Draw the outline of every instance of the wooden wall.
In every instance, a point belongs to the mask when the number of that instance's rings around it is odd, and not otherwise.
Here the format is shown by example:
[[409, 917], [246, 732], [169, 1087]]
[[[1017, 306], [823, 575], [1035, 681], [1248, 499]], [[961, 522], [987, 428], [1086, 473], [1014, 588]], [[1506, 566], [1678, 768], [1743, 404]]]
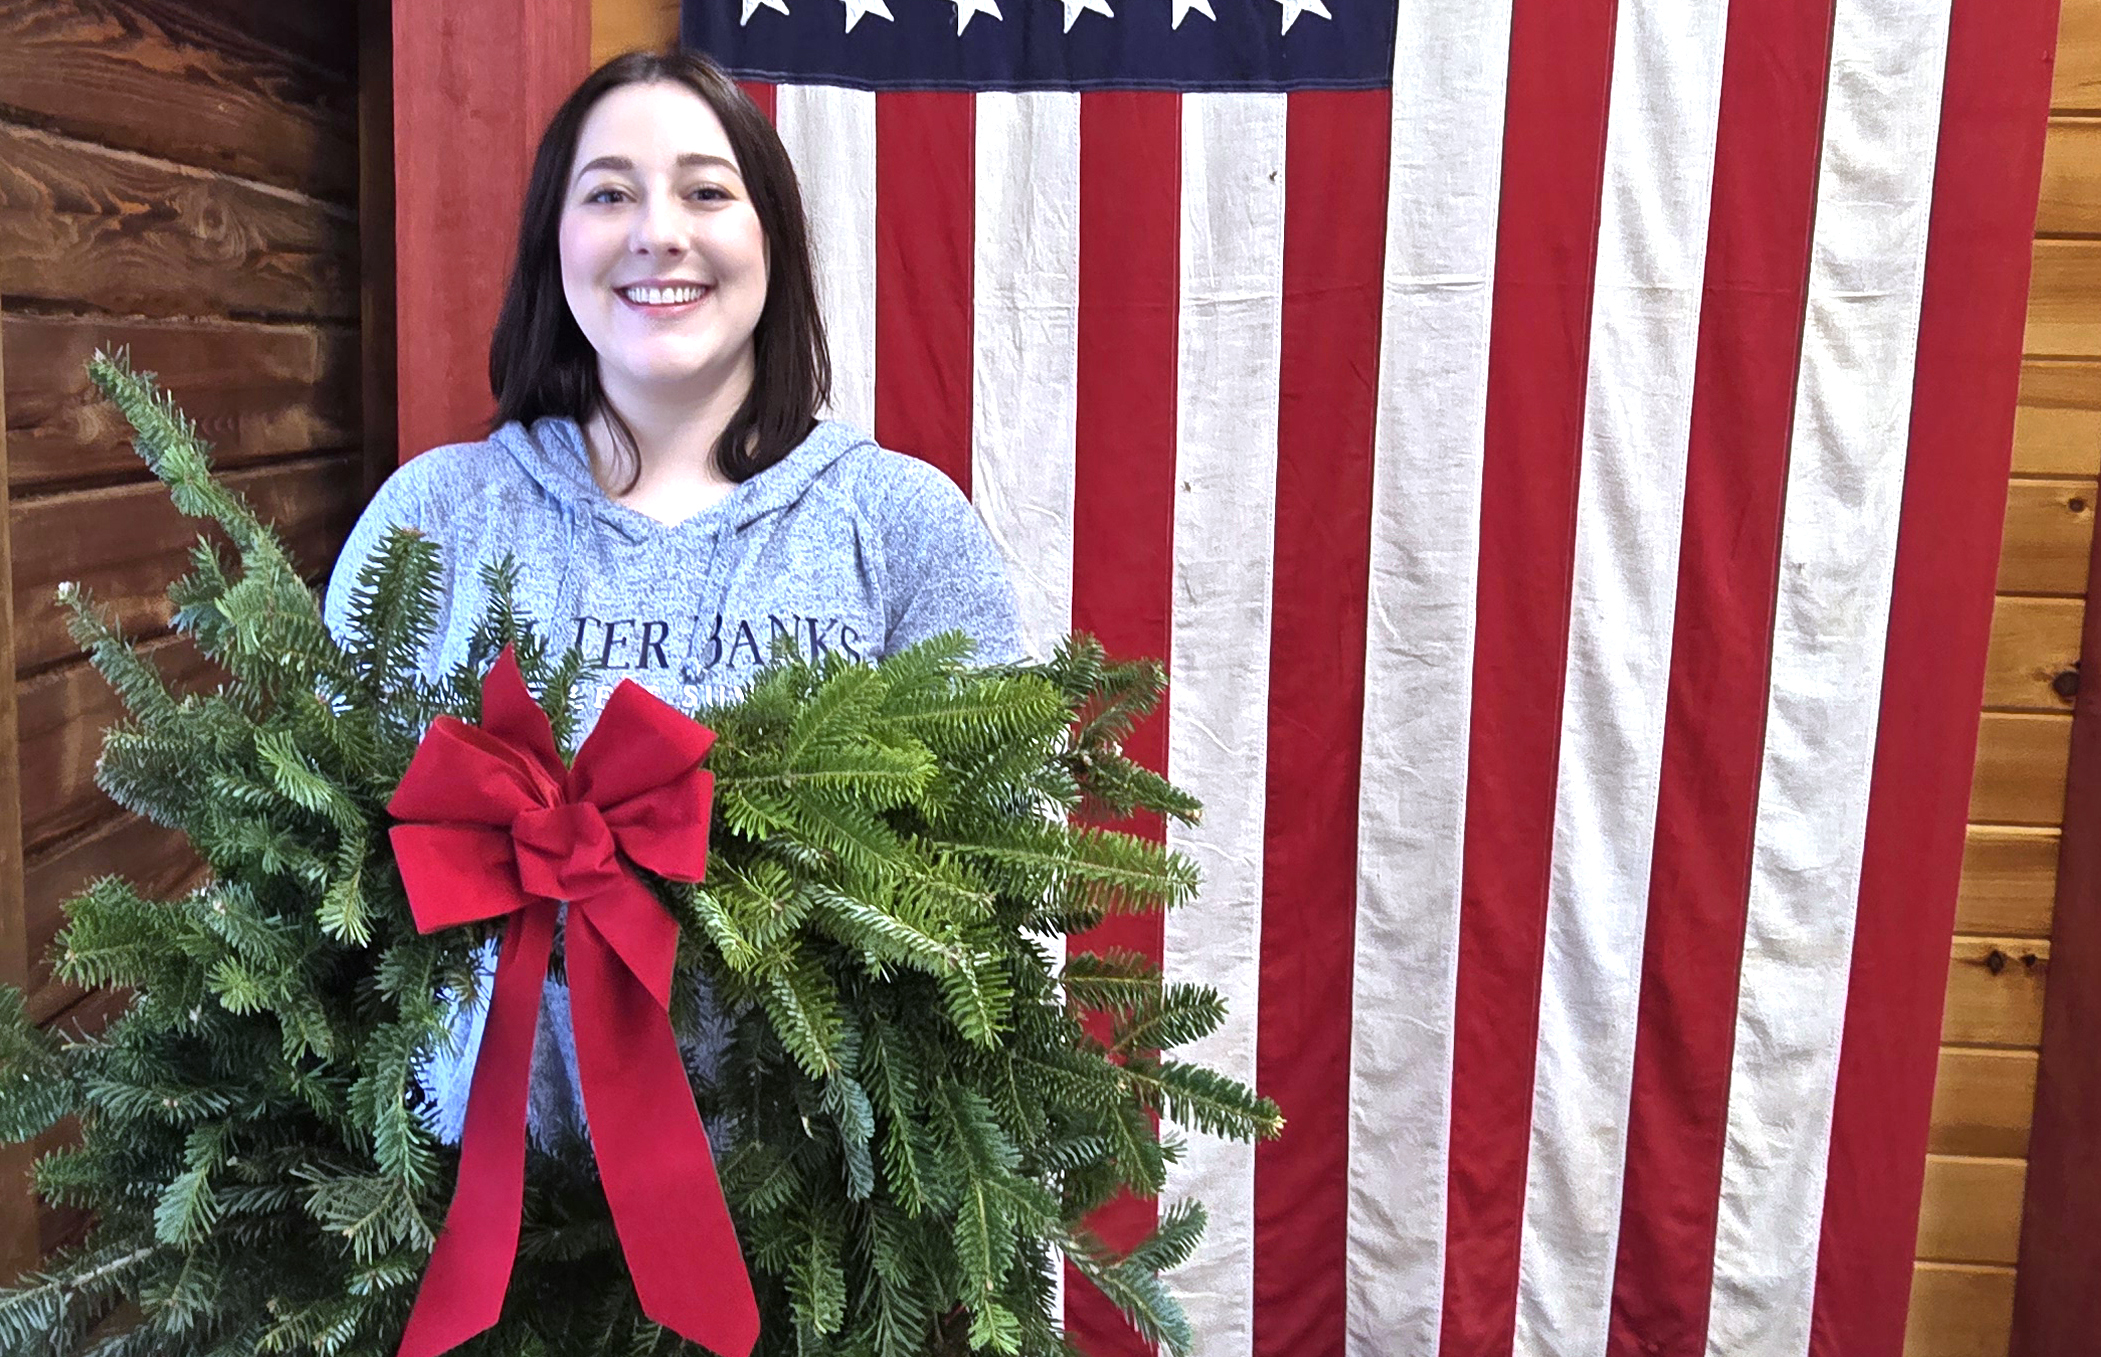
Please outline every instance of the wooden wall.
[[[14, 719], [0, 734], [22, 789], [18, 897], [0, 896], [28, 957], [28, 1007], [41, 1023], [95, 1024], [109, 1003], [54, 980], [44, 959], [64, 899], [95, 876], [117, 871], [158, 890], [178, 887], [195, 868], [180, 838], [121, 813], [92, 785], [101, 729], [118, 713], [102, 681], [78, 659], [51, 594], [61, 580], [82, 580], [123, 625], [188, 682], [206, 677], [196, 656], [168, 638], [162, 587], [181, 570], [198, 525], [177, 515], [128, 448], [125, 425], [87, 389], [82, 364], [97, 346], [128, 345], [138, 366], [156, 371], [215, 443], [232, 482], [283, 529], [304, 562], [323, 572], [361, 504], [366, 480], [360, 401], [357, 0], [0, 0], [0, 366], [4, 382]], [[37, 1241], [48, 1248], [80, 1222], [46, 1213]], [[17, 1239], [27, 1230], [19, 1197], [0, 1203]]]
[[2101, 460], [2101, 0], [2063, 0], [2014, 455], [1964, 872], [1951, 965], [1907, 1345], [1907, 1357], [2004, 1357], [2009, 1347], [2030, 1119], [2032, 1113], [2067, 762]]

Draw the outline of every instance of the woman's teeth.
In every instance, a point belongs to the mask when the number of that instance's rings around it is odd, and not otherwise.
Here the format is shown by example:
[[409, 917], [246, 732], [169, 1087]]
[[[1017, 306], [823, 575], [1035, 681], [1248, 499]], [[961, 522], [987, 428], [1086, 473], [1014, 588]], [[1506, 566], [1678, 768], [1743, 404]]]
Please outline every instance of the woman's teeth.
[[618, 289], [620, 295], [632, 302], [647, 305], [670, 305], [698, 301], [705, 293], [706, 289], [696, 285], [680, 285], [668, 287], [638, 286]]

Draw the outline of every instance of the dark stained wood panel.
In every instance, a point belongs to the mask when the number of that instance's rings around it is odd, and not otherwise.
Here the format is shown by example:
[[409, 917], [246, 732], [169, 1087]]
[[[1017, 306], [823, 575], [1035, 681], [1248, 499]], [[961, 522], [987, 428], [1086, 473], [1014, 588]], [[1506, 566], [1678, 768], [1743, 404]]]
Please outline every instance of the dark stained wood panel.
[[229, 468], [280, 456], [354, 446], [360, 441], [360, 349], [357, 331], [348, 325], [281, 325], [210, 321], [131, 321], [89, 316], [8, 315], [0, 319], [0, 353], [10, 373], [5, 410], [12, 495], [140, 476], [144, 468], [130, 446], [130, 426], [88, 383], [85, 364], [97, 349], [129, 348], [135, 366], [154, 372], [214, 446], [214, 465]]
[[0, 293], [22, 302], [154, 316], [259, 316], [353, 318], [358, 314], [356, 219], [350, 210], [303, 196], [0, 122]]
[[[345, 204], [354, 204], [357, 172], [356, 89], [349, 71], [329, 72], [273, 48], [217, 7], [170, 0], [0, 0], [0, 104], [25, 120], [108, 146], [266, 182]], [[331, 9], [310, 4], [277, 8]]]
[[[32, 855], [50, 842], [80, 832], [116, 813], [116, 808], [94, 781], [104, 730], [125, 716], [123, 705], [99, 673], [84, 660], [51, 670], [19, 685], [20, 768], [23, 785], [32, 789], [24, 804], [23, 843]], [[220, 673], [181, 636], [167, 636], [147, 642], [139, 649], [160, 668], [172, 691], [189, 692], [210, 688]]]
[[[12, 507], [17, 673], [32, 673], [73, 657], [78, 652], [67, 631], [65, 614], [52, 599], [59, 584], [71, 580], [89, 585], [102, 611], [131, 636], [165, 631], [170, 619], [164, 593], [169, 582], [187, 570], [187, 551], [204, 526], [175, 512], [164, 486], [150, 482], [31, 500]], [[244, 495], [262, 517], [277, 524], [304, 570], [316, 579], [326, 571], [361, 506], [359, 453], [352, 451], [228, 475], [225, 483]]]

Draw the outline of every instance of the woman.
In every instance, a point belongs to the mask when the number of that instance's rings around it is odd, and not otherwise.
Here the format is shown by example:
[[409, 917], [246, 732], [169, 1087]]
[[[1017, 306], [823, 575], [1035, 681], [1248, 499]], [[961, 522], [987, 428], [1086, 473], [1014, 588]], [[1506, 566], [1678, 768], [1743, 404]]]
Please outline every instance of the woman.
[[[619, 680], [633, 679], [684, 710], [736, 695], [785, 635], [811, 656], [833, 650], [867, 660], [948, 630], [969, 633], [986, 663], [1020, 657], [1015, 603], [996, 550], [965, 499], [939, 471], [815, 414], [828, 398], [829, 371], [800, 196], [787, 155], [769, 122], [718, 66], [694, 53], [623, 55], [591, 74], [558, 110], [540, 144], [525, 197], [516, 261], [491, 345], [490, 376], [497, 412], [488, 440], [433, 449], [403, 466], [382, 488], [345, 543], [326, 596], [328, 625], [343, 633], [356, 574], [393, 526], [417, 528], [441, 547], [442, 595], [426, 673], [435, 677], [461, 661], [487, 601], [481, 567], [509, 555], [518, 566], [517, 602], [558, 647], [574, 643], [601, 671], [582, 713], [587, 726]], [[543, 1144], [581, 1127], [565, 991], [549, 982], [535, 1058], [533, 1123]], [[428, 1072], [440, 1133], [457, 1139], [481, 1024], [476, 1012], [459, 1058], [437, 1057]]]

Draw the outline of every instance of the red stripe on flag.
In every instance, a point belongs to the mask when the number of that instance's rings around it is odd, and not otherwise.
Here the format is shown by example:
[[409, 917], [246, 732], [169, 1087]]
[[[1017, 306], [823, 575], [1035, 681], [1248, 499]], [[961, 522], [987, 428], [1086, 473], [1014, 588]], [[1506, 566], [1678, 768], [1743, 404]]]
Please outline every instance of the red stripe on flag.
[[1613, 1357], [1701, 1357], [1705, 1350], [1742, 950], [1761, 772], [1779, 552], [1815, 205], [1833, 4], [1819, 0], [1795, 6], [1733, 5], [1729, 12], [1690, 440], [1670, 679], [1647, 924], [1609, 1351]]
[[777, 123], [777, 86], [770, 82], [740, 81], [741, 88], [770, 122]]
[[[1072, 618], [1075, 630], [1094, 634], [1115, 657], [1169, 659], [1178, 363], [1180, 100], [1170, 93], [1089, 92], [1081, 98], [1076, 423]], [[1099, 1292], [1068, 1269], [1066, 1320], [1070, 1336], [1089, 1357], [1152, 1357], [1152, 1350]], [[1072, 941], [1073, 951], [1135, 950], [1159, 961], [1163, 951], [1159, 916], [1118, 916]], [[1123, 1197], [1098, 1212], [1089, 1222], [1112, 1248], [1129, 1248], [1154, 1226], [1156, 1202]], [[1168, 722], [1163, 712], [1136, 728], [1126, 751], [1148, 768], [1166, 769]], [[1159, 840], [1164, 832], [1158, 816], [1146, 816], [1123, 827]]]
[[921, 457], [946, 472], [967, 495], [971, 490], [975, 154], [973, 94], [961, 92], [880, 93], [876, 98], [877, 192], [876, 219], [876, 342], [875, 437], [885, 446]]
[[1512, 1349], [1572, 578], [1578, 477], [1615, 11], [1613, 0], [1517, 0], [1514, 10], [1489, 358], [1473, 700], [1470, 736], [1452, 1083], [1451, 1148], [1441, 1352], [1448, 1357], [1490, 1357]]
[[1930, 221], [1909, 447], [1854, 946], [1837, 1085], [1810, 1351], [1818, 1357], [1896, 1357], [1902, 1351], [1947, 971], [1979, 720], [2012, 437], [2033, 231], [2048, 108], [2056, 6], [2048, 0], [2012, 4], [1954, 0]]
[[1357, 831], [1365, 645], [1391, 95], [1384, 92], [1294, 92], [1288, 104], [1282, 325], [1266, 815], [1257, 1087], [1279, 1101], [1290, 1123], [1289, 1139], [1258, 1144], [1255, 1157], [1254, 1353], [1261, 1357], [1340, 1353], [1345, 1345], [1351, 1024], [1348, 981], [1353, 965]]

